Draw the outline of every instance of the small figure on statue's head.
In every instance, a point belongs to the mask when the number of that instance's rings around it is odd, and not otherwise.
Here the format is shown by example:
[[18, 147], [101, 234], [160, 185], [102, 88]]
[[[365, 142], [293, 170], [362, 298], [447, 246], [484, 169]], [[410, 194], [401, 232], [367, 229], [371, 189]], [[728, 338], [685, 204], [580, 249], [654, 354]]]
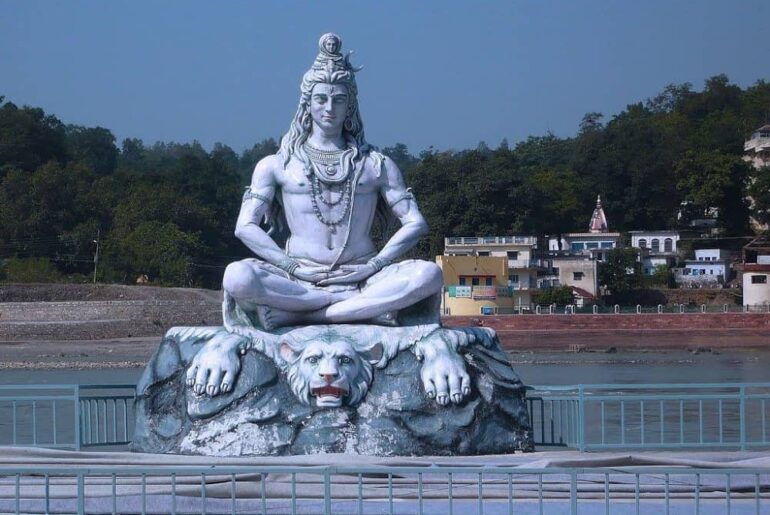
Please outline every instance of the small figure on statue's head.
[[339, 54], [342, 46], [342, 42], [340, 37], [336, 34], [332, 33], [325, 33], [319, 40], [319, 49], [323, 52], [325, 52], [332, 55]]

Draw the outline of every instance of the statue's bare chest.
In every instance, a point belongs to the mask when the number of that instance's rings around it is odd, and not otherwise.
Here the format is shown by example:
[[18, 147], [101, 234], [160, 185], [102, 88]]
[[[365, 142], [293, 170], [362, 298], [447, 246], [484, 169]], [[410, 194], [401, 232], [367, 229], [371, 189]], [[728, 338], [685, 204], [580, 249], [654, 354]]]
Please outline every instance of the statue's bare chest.
[[292, 160], [287, 167], [280, 171], [277, 178], [277, 182], [284, 195], [310, 195], [315, 191], [340, 190], [348, 186], [354, 191], [356, 196], [374, 194], [379, 190], [381, 178], [367, 161], [355, 184], [352, 170], [349, 177], [341, 183], [329, 186], [306, 172], [301, 163]]

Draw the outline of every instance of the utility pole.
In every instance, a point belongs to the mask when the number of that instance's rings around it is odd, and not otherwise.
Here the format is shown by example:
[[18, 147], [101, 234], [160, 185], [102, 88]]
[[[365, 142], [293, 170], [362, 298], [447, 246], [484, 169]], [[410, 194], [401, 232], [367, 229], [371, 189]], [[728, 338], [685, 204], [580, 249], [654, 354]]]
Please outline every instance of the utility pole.
[[100, 234], [100, 229], [98, 229], [96, 237], [93, 241], [96, 245], [94, 257], [94, 263], [93, 282], [95, 285], [97, 277], [97, 269], [99, 256]]

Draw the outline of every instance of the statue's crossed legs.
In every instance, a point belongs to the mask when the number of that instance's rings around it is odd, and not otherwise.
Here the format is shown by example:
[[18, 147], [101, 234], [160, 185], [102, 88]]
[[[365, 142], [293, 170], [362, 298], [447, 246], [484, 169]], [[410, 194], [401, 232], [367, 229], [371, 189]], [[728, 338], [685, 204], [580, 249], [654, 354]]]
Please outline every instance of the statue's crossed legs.
[[[285, 326], [360, 322], [384, 325], [397, 325], [394, 312], [411, 306], [441, 291], [443, 282], [440, 268], [433, 263], [417, 260], [407, 260], [389, 265], [359, 284], [338, 284], [321, 287], [288, 276], [285, 272], [270, 264], [257, 259], [247, 259], [230, 264], [225, 271], [223, 282], [226, 297], [224, 310], [225, 326], [232, 324], [232, 306], [228, 307], [227, 302], [231, 300], [244, 311], [258, 314], [260, 325], [267, 330]], [[438, 323], [440, 313], [436, 312], [428, 315], [425, 323]]]

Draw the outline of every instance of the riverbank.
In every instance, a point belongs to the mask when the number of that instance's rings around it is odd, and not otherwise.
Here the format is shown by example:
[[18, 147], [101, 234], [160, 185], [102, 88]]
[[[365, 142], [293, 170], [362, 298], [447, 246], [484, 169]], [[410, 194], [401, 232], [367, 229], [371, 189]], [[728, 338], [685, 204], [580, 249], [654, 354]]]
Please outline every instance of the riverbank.
[[[156, 349], [163, 335], [171, 326], [190, 325], [216, 325], [221, 323], [221, 292], [195, 289], [110, 285], [2, 285], [0, 289], [0, 306], [0, 368], [125, 368], [142, 367]], [[496, 330], [504, 349], [514, 352], [580, 352], [653, 351], [724, 352], [731, 349], [770, 350], [770, 313], [686, 313], [644, 314], [515, 315], [472, 317], [450, 316], [443, 319], [444, 324], [450, 326], [471, 326], [481, 324]]]

